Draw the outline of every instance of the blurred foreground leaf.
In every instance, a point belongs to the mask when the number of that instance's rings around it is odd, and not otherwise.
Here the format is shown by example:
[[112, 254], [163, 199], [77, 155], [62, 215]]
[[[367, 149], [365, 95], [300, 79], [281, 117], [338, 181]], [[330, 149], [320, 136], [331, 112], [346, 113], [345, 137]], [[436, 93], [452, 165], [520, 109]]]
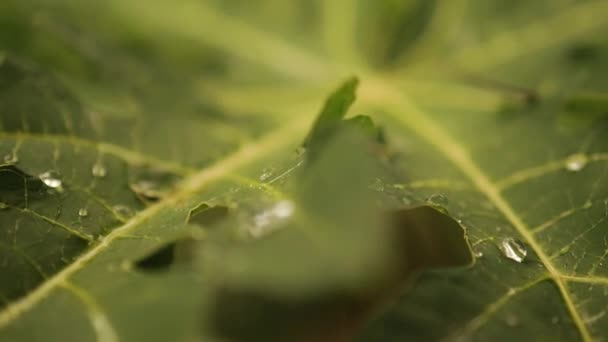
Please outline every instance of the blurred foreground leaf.
[[[483, 1], [279, 1], [81, 1], [5, 0], [0, 5], [0, 341], [181, 341], [204, 340], [270, 341], [537, 340], [600, 340], [608, 338], [608, 206], [606, 121], [608, 4], [603, 0]], [[335, 92], [331, 87], [357, 74]], [[319, 104], [331, 93], [319, 116]]]

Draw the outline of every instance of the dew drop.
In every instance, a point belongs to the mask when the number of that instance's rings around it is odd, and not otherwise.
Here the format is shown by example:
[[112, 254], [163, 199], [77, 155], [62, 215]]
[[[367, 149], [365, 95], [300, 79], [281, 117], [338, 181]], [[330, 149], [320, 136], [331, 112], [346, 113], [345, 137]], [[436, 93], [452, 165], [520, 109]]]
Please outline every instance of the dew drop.
[[0, 202], [0, 210], [4, 210], [9, 208], [9, 205], [3, 202]]
[[581, 171], [586, 166], [588, 162], [588, 158], [585, 154], [579, 153], [577, 154], [571, 155], [571, 156], [567, 158], [565, 166], [568, 171], [575, 172]]
[[81, 217], [87, 217], [89, 214], [87, 209], [85, 208], [81, 208], [80, 210], [79, 208], [78, 215]]
[[144, 167], [142, 168], [136, 168], [132, 170], [129, 179], [129, 187], [137, 197], [145, 202], [151, 202], [156, 201], [164, 197], [175, 188], [179, 180], [179, 176], [167, 171], [155, 168]]
[[551, 322], [553, 324], [557, 324], [559, 322], [559, 318], [557, 316], [553, 316], [555, 317], [552, 317]]
[[50, 188], [61, 190], [62, 184], [61, 174], [59, 172], [52, 170], [46, 172], [39, 175], [39, 179], [47, 186]]
[[483, 252], [479, 251], [475, 252], [474, 253], [474, 257], [478, 259], [483, 257], [484, 256]]
[[102, 164], [98, 162], [94, 164], [91, 171], [93, 176], [99, 178], [103, 178], [107, 175], [107, 171], [106, 167]]
[[129, 185], [132, 191], [138, 196], [150, 201], [155, 201], [161, 199], [166, 194], [167, 190], [162, 188], [160, 184], [156, 182], [147, 180], [140, 180], [136, 182]]
[[17, 155], [13, 153], [11, 153], [4, 156], [4, 163], [9, 164], [14, 164], [18, 163], [19, 160]]
[[370, 186], [371, 189], [376, 191], [381, 192], [385, 190], [385, 186], [383, 181], [379, 178], [376, 178], [372, 184]]
[[426, 200], [430, 205], [438, 207], [443, 207], [447, 206], [449, 202], [447, 198], [443, 195], [439, 194], [431, 194], [433, 195], [429, 196]]
[[262, 173], [259, 178], [261, 182], [262, 181], [266, 181], [271, 178], [274, 172], [275, 171], [271, 168], [266, 168], [262, 170]]
[[129, 218], [135, 215], [132, 209], [127, 206], [123, 205], [117, 205], [113, 207], [114, 212], [118, 215], [123, 218]]
[[509, 237], [502, 240], [500, 248], [505, 257], [521, 264], [525, 259], [527, 255], [527, 249], [523, 242], [518, 239]]

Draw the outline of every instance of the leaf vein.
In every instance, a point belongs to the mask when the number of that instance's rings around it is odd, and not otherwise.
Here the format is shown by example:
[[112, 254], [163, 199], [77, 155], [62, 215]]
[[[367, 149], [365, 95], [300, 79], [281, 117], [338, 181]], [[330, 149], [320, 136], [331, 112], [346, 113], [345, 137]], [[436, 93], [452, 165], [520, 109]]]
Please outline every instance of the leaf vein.
[[183, 181], [181, 190], [141, 212], [123, 225], [101, 239], [99, 243], [77, 258], [65, 268], [49, 278], [38, 287], [20, 299], [5, 307], [0, 313], [0, 329], [8, 325], [23, 314], [28, 311], [45, 298], [58, 287], [62, 286], [72, 275], [78, 272], [93, 259], [110, 247], [113, 241], [133, 231], [163, 209], [172, 205], [200, 190], [211, 181], [225, 176], [238, 168], [256, 160], [280, 148], [306, 129], [310, 124], [310, 118], [303, 116], [299, 116], [291, 122], [277, 130], [266, 135], [256, 142], [244, 145], [240, 149], [213, 165], [204, 169]]

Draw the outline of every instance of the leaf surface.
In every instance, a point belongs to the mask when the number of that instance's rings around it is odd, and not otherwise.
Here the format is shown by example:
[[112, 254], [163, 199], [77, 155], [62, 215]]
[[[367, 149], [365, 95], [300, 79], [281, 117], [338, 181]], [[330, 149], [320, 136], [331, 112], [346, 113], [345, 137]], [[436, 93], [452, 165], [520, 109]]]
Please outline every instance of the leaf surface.
[[[75, 0], [22, 2], [9, 0], [0, 4], [2, 55], [0, 59], [0, 190], [2, 233], [0, 241], [0, 340], [177, 340], [226, 337], [241, 340], [331, 340], [355, 338], [362, 340], [600, 340], [608, 338], [608, 285], [606, 151], [606, 31], [608, 7], [604, 1], [291, 1], [181, 1], [177, 2], [113, 1], [85, 4]], [[449, 232], [464, 232], [475, 260], [468, 267], [469, 249], [455, 242], [438, 254], [440, 263], [424, 265], [414, 253], [390, 254], [396, 250], [418, 251], [410, 242], [395, 247], [385, 213], [403, 213], [406, 231], [421, 232], [428, 226], [410, 218], [419, 210], [432, 210], [427, 223], [447, 217], [457, 221]], [[348, 115], [367, 114], [381, 127], [385, 144], [360, 133], [377, 131], [365, 116], [342, 120], [355, 96], [353, 80], [328, 100], [315, 124], [315, 116], [330, 90], [352, 75], [358, 75], [357, 101]], [[173, 263], [152, 273], [137, 266], [170, 245]], [[448, 234], [436, 232], [420, 252], [427, 261]], [[302, 142], [321, 141], [316, 158], [294, 152]], [[284, 318], [274, 331], [267, 329], [277, 317]], [[331, 125], [347, 127], [328, 135]], [[311, 319], [317, 311], [328, 315]]]

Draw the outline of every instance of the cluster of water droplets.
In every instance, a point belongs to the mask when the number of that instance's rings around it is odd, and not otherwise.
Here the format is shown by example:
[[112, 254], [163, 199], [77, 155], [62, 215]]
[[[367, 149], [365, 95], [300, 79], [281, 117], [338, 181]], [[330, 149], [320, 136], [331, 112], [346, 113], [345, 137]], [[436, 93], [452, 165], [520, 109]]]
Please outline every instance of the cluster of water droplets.
[[264, 168], [262, 171], [262, 172], [259, 177], [259, 180], [263, 182], [269, 181], [273, 176], [275, 173], [275, 169], [273, 168]]

